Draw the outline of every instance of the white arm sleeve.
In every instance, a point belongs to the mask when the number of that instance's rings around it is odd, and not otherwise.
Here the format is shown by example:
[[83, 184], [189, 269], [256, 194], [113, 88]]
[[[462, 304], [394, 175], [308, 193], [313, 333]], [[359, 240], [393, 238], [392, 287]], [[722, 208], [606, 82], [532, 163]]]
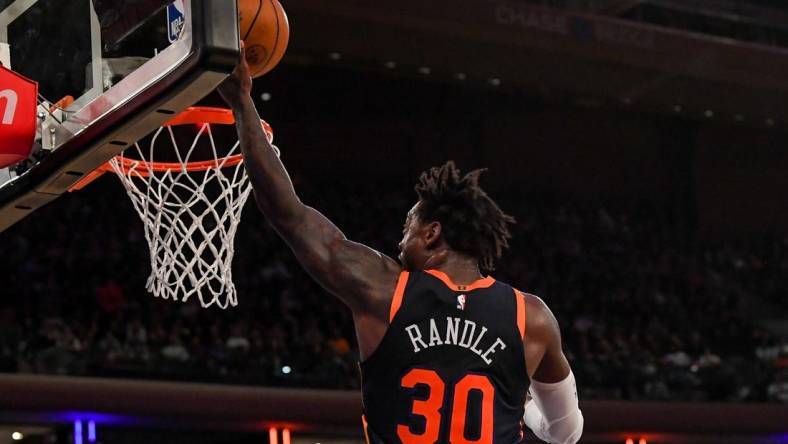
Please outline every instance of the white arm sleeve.
[[532, 380], [529, 391], [533, 399], [525, 405], [524, 422], [534, 433], [540, 439], [551, 444], [574, 444], [580, 439], [583, 429], [584, 419], [579, 408], [575, 377], [571, 372], [563, 381], [555, 383], [544, 383]]

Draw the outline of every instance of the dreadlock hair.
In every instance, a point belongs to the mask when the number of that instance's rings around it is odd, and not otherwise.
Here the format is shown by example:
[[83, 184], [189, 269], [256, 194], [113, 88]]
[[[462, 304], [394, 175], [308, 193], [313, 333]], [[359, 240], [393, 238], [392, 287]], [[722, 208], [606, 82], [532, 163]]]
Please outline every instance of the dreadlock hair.
[[486, 169], [474, 170], [462, 176], [452, 160], [439, 167], [434, 167], [422, 173], [415, 190], [420, 200], [417, 215], [421, 221], [436, 221], [441, 223], [442, 235], [450, 248], [478, 259], [481, 270], [488, 271], [494, 270], [494, 262], [509, 245], [508, 241], [511, 237], [509, 225], [516, 223], [513, 217], [504, 213], [499, 207], [479, 186], [479, 177]]

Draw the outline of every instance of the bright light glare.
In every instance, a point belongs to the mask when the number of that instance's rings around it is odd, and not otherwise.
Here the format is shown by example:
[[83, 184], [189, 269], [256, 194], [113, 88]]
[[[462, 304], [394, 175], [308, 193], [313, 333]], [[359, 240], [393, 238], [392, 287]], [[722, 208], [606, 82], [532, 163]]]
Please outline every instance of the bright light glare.
[[11, 435], [12, 439], [16, 441], [21, 440], [25, 437], [24, 436], [22, 433], [18, 432], [13, 432]]

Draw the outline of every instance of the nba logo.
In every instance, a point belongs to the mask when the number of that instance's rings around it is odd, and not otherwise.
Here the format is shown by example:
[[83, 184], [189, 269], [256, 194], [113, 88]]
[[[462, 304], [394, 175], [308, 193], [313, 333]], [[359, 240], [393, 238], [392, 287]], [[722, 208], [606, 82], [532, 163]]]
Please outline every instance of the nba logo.
[[464, 310], [465, 308], [466, 300], [466, 296], [461, 294], [457, 296], [457, 309]]
[[170, 43], [173, 43], [179, 39], [185, 23], [185, 18], [183, 0], [176, 0], [168, 6], [167, 9], [168, 31], [168, 38]]

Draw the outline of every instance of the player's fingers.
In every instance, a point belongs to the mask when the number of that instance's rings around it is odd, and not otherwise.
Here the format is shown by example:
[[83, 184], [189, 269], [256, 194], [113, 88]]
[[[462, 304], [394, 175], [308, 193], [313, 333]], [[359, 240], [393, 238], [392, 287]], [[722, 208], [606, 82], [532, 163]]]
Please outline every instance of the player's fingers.
[[239, 68], [245, 71], [249, 70], [248, 66], [248, 62], [246, 58], [246, 52], [245, 43], [242, 39], [240, 42], [241, 60], [239, 66]]
[[245, 44], [242, 39], [240, 42], [240, 58], [239, 62], [233, 71], [234, 76], [237, 78], [242, 78], [248, 70], [248, 63], [246, 59]]

